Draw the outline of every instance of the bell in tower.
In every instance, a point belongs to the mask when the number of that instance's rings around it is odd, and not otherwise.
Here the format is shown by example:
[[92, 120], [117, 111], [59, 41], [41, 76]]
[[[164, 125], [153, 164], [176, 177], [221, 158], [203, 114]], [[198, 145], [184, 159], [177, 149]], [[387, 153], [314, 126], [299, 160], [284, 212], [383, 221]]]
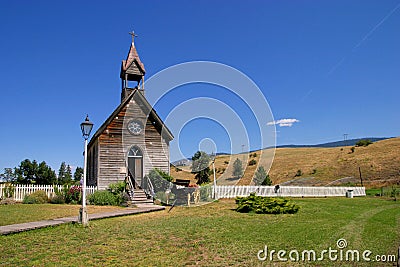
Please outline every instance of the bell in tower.
[[132, 41], [128, 55], [126, 60], [122, 60], [120, 76], [122, 83], [121, 102], [123, 102], [126, 97], [130, 95], [133, 90], [139, 90], [144, 96], [144, 81], [145, 69], [143, 64], [140, 59], [134, 44], [134, 38], [137, 36], [133, 31], [129, 33], [132, 37]]

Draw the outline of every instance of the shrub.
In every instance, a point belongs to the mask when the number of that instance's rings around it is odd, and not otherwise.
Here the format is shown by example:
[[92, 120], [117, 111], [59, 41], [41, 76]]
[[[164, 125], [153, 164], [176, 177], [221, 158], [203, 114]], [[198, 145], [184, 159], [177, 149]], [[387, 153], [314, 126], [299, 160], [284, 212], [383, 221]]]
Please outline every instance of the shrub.
[[47, 203], [49, 200], [46, 192], [42, 190], [38, 190], [29, 195], [26, 195], [23, 200], [23, 203], [26, 204], [40, 204]]
[[273, 198], [257, 196], [253, 193], [246, 197], [237, 197], [235, 201], [237, 205], [236, 211], [244, 213], [270, 214], [292, 214], [297, 213], [300, 207], [297, 205], [284, 198]]
[[116, 195], [120, 194], [124, 192], [126, 187], [126, 183], [125, 181], [121, 181], [119, 182], [110, 184], [108, 187], [108, 191], [109, 191], [115, 195]]
[[355, 151], [355, 147], [354, 146], [350, 148], [351, 152], [349, 153], [354, 153]]
[[95, 191], [93, 194], [89, 195], [88, 200], [90, 204], [94, 205], [98, 205], [102, 206], [107, 205], [117, 205], [121, 204], [122, 198], [120, 198], [109, 191], [107, 190], [98, 190], [100, 191]]
[[224, 161], [224, 164], [229, 164], [229, 161]]
[[15, 191], [15, 187], [10, 183], [6, 183], [4, 188], [3, 189], [3, 197], [8, 198], [12, 198], [14, 195]]
[[76, 204], [80, 202], [81, 202], [82, 189], [81, 186], [71, 186], [66, 193], [64, 198], [65, 202], [65, 203], [69, 203]]
[[167, 175], [169, 174], [158, 169], [154, 169], [149, 172], [148, 177], [153, 185], [156, 192], [158, 191], [162, 191], [169, 187], [171, 181], [172, 182], [173, 181], [173, 177], [169, 175]]
[[367, 146], [373, 143], [373, 142], [368, 139], [364, 139], [359, 141], [356, 143], [357, 148], [358, 147], [363, 146]]
[[265, 178], [261, 184], [261, 185], [266, 186], [271, 186], [272, 184], [272, 179], [271, 181], [270, 177], [268, 173], [265, 177]]
[[65, 202], [65, 200], [63, 196], [59, 195], [56, 195], [50, 199], [50, 203], [55, 204], [64, 204]]
[[212, 199], [212, 187], [209, 185], [205, 185], [207, 184], [200, 186], [200, 200], [203, 201], [211, 201]]
[[255, 185], [264, 185], [268, 186], [272, 185], [272, 182], [269, 176], [266, 172], [263, 166], [259, 166], [257, 170], [253, 179]]
[[255, 159], [253, 159], [249, 161], [249, 166], [255, 165], [257, 162]]
[[300, 169], [298, 170], [297, 171], [295, 175], [295, 177], [302, 176], [302, 174], [303, 174], [301, 170]]

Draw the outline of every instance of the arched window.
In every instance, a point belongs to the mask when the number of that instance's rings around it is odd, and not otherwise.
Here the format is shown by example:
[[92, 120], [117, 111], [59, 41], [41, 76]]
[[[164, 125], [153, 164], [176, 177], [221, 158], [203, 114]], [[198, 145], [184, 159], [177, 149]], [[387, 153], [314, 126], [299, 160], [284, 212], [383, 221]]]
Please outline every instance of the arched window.
[[129, 151], [128, 153], [128, 157], [142, 157], [143, 155], [143, 154], [140, 148], [136, 146], [132, 146]]

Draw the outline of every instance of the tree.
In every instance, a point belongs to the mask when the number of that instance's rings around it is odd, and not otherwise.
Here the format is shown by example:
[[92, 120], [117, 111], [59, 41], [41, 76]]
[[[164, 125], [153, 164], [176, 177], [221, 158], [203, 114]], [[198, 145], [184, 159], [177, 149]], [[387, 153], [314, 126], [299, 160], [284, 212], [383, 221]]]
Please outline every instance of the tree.
[[57, 182], [55, 171], [51, 169], [52, 168], [48, 166], [45, 161], [42, 161], [38, 166], [37, 170], [36, 171], [36, 180], [35, 180], [37, 184], [53, 184]]
[[2, 174], [1, 175], [3, 179], [7, 182], [13, 182], [17, 179], [16, 178], [15, 174], [12, 168], [4, 168], [4, 173]]
[[202, 151], [197, 151], [192, 158], [192, 173], [196, 173], [195, 179], [197, 179], [197, 184], [199, 185], [210, 182], [209, 176], [210, 168], [209, 169], [210, 156], [206, 153]]
[[34, 159], [32, 162], [28, 159], [24, 159], [16, 169], [15, 167], [15, 172], [17, 180], [18, 183], [25, 184], [30, 184], [35, 182], [36, 178], [37, 167], [37, 163]]
[[67, 170], [66, 167], [66, 163], [64, 162], [62, 162], [59, 169], [58, 174], [58, 183], [61, 184], [65, 184], [67, 183], [66, 174]]
[[354, 145], [358, 146], [356, 147], [367, 146], [373, 143], [371, 140], [367, 139], [364, 139], [359, 141]]
[[26, 159], [20, 163], [19, 167], [15, 168], [14, 172], [14, 176], [16, 179], [17, 183], [25, 184], [29, 184], [33, 183], [38, 184], [51, 184], [56, 182], [56, 176], [54, 172], [43, 160], [39, 165], [36, 160], [31, 161], [28, 159]]
[[233, 166], [233, 173], [232, 175], [237, 178], [239, 178], [243, 176], [243, 169], [241, 160], [238, 158], [234, 161]]
[[272, 182], [269, 176], [266, 172], [263, 166], [260, 166], [257, 170], [255, 174], [254, 181], [255, 185], [265, 185], [269, 186], [272, 185]]
[[72, 179], [72, 171], [70, 165], [67, 165], [65, 176], [65, 179], [66, 183], [71, 183]]
[[79, 167], [77, 167], [75, 171], [73, 177], [74, 175], [74, 181], [75, 181], [79, 182], [83, 177], [83, 168]]

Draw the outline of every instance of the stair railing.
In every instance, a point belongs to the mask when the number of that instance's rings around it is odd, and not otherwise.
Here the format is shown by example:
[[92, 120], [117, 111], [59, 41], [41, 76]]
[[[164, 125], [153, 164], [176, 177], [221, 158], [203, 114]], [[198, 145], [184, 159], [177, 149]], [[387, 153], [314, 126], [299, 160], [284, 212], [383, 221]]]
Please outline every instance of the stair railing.
[[155, 196], [154, 187], [149, 177], [148, 176], [144, 176], [143, 181], [144, 179], [143, 185], [143, 189], [147, 196], [153, 198], [154, 200]]
[[[138, 183], [129, 169], [128, 170], [128, 175], [129, 175], [133, 190], [135, 188], [141, 188], [141, 187]], [[132, 182], [133, 180], [133, 184]]]
[[125, 179], [126, 182], [128, 187], [128, 195], [130, 196], [131, 200], [133, 199], [134, 195], [134, 186], [132, 182], [132, 177], [130, 171], [128, 171], [128, 174]]

